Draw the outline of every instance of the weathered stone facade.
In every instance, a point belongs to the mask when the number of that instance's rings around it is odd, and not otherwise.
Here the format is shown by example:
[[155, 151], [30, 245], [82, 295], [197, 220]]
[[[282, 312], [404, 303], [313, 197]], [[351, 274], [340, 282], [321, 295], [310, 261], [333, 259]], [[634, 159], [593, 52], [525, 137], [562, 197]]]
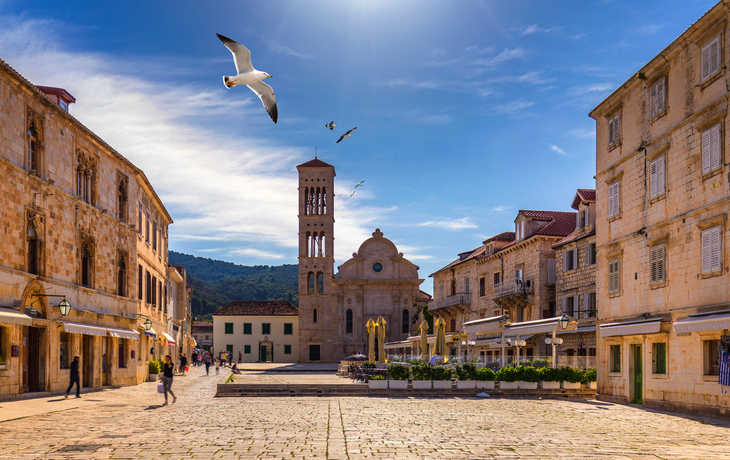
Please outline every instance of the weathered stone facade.
[[[601, 398], [623, 402], [638, 402], [650, 406], [727, 415], [730, 402], [718, 385], [719, 339], [728, 328], [721, 312], [730, 308], [730, 274], [728, 270], [728, 212], [730, 208], [727, 157], [727, 68], [730, 40], [727, 24], [730, 7], [720, 2], [590, 113], [596, 121], [597, 145], [597, 237], [598, 251], [597, 290], [599, 299], [598, 392]], [[708, 318], [701, 329], [691, 325], [704, 313], [719, 313], [719, 317]]]

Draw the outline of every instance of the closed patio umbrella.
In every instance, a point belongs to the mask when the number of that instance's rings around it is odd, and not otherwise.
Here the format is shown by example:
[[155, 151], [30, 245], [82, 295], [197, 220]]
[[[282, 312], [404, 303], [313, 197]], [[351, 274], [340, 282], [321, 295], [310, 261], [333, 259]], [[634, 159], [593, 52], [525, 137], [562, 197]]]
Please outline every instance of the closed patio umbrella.
[[429, 360], [428, 351], [428, 322], [425, 320], [423, 320], [420, 326], [420, 342], [421, 354], [420, 352], [421, 361], [426, 362]]
[[434, 353], [439, 353], [443, 358], [446, 353], [445, 325], [443, 318], [438, 318], [434, 323], [437, 328], [435, 344]]
[[375, 362], [375, 331], [376, 323], [371, 319], [369, 319], [366, 324], [368, 335], [368, 362]]
[[385, 342], [385, 327], [386, 323], [385, 319], [380, 315], [376, 324], [378, 328], [378, 361], [386, 364], [387, 360], [385, 354], [385, 350], [384, 346]]

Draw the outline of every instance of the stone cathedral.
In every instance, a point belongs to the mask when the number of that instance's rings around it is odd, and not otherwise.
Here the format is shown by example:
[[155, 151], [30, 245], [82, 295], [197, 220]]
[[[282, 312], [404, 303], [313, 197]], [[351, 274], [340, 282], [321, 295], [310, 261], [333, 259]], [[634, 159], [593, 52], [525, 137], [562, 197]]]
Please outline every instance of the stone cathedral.
[[298, 166], [299, 178], [299, 271], [299, 362], [337, 362], [354, 353], [367, 351], [368, 339], [364, 324], [381, 316], [387, 321], [385, 342], [404, 341], [413, 329], [415, 306], [427, 303], [428, 295], [420, 291], [419, 286], [424, 280], [418, 277], [418, 267], [403, 257], [394, 244], [377, 229], [346, 262], [339, 266], [336, 279], [334, 272], [334, 184], [335, 168], [317, 158]]

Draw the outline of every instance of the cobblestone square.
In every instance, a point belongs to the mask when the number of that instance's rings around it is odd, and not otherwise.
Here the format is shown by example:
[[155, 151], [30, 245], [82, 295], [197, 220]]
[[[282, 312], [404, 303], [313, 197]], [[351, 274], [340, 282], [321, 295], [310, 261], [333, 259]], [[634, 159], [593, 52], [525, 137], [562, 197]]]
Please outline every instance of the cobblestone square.
[[162, 407], [163, 395], [157, 393], [155, 383], [83, 394], [81, 399], [57, 397], [0, 403], [0, 428], [4, 434], [0, 440], [0, 458], [5, 459], [301, 459], [305, 458], [340, 459], [422, 458], [443, 459], [531, 459], [554, 458], [589, 459], [729, 459], [730, 421], [657, 411], [590, 400], [563, 400], [447, 398], [213, 398], [216, 383], [226, 381], [229, 371], [207, 377], [202, 369], [194, 367], [189, 375], [175, 378], [173, 389], [178, 397], [177, 403]]

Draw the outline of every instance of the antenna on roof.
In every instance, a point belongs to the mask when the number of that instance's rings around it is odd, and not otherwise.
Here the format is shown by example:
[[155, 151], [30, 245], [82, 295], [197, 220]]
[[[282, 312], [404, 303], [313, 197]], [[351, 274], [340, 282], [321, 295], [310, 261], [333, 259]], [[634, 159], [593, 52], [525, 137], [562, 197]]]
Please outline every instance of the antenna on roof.
[[317, 159], [317, 146], [315, 146], [315, 159]]

